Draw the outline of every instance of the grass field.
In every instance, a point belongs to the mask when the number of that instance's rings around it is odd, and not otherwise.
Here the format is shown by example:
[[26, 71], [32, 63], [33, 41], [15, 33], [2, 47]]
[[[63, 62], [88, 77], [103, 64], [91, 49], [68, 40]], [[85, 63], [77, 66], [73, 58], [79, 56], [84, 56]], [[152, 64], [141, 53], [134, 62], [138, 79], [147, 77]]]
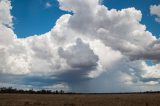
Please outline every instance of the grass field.
[[81, 95], [75, 94], [70, 95], [68, 94], [64, 94], [60, 95], [52, 94], [0, 94], [0, 106], [160, 106], [160, 94], [85, 94], [79, 94]]

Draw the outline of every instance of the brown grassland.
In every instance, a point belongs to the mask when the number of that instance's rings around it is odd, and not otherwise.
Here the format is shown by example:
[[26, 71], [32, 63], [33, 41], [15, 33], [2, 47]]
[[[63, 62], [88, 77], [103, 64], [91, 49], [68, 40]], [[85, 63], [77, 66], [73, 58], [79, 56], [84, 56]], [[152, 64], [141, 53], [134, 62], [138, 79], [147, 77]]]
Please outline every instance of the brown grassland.
[[0, 94], [0, 106], [160, 106], [160, 94]]

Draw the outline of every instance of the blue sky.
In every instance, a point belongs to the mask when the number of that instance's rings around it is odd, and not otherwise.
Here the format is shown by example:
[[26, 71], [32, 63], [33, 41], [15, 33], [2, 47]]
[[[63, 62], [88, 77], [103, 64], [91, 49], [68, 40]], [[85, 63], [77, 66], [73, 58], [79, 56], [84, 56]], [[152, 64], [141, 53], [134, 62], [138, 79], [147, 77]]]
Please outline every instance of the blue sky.
[[[30, 36], [37, 34], [37, 35], [45, 33], [49, 31], [54, 26], [56, 21], [59, 17], [68, 12], [63, 11], [59, 9], [59, 5], [57, 1], [55, 0], [11, 0], [13, 8], [11, 12], [14, 17], [14, 30], [15, 32], [19, 38], [22, 38]], [[139, 10], [141, 10], [142, 14], [143, 14], [141, 23], [146, 25], [147, 29], [148, 30], [153, 33], [153, 35], [159, 37], [160, 33], [159, 26], [160, 28], [160, 23], [157, 23], [155, 20], [155, 16], [150, 15], [150, 11], [149, 9], [151, 5], [159, 4], [160, 1], [158, 0], [146, 0], [148, 1], [142, 0], [103, 0], [102, 4], [106, 6], [110, 9], [115, 8], [113, 9], [118, 9], [118, 10], [130, 7], [134, 7]], [[50, 7], [46, 7], [47, 3], [50, 3], [51, 5]]]
[[[65, 12], [60, 10], [58, 6], [58, 2], [55, 0], [49, 0], [51, 1], [45, 0], [12, 0], [12, 4], [13, 8], [12, 10], [12, 14], [14, 17], [14, 30], [17, 35], [19, 38], [23, 38], [29, 36], [31, 36], [37, 34], [42, 34], [48, 32], [54, 26], [57, 19], [63, 14], [65, 14]], [[53, 6], [50, 7], [47, 7], [47, 3], [49, 3]]]

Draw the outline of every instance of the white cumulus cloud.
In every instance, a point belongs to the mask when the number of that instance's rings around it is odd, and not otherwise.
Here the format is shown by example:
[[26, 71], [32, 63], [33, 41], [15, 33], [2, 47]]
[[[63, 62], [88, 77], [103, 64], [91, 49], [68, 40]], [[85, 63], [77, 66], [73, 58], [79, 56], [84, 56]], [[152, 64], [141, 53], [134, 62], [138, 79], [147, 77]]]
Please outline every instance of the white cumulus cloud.
[[155, 20], [158, 22], [160, 22], [160, 5], [151, 5], [150, 7], [150, 11], [151, 15], [155, 15], [156, 16]]

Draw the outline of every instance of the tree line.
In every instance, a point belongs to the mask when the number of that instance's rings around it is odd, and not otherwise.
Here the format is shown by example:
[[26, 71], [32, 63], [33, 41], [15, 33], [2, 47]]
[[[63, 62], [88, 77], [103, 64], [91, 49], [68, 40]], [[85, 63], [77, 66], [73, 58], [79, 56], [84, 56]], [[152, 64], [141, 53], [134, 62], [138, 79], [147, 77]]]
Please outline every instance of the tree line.
[[154, 93], [160, 93], [160, 91], [154, 91], [150, 90], [152, 91], [138, 92], [129, 92], [115, 93], [81, 93], [69, 92], [65, 92], [62, 90], [54, 90], [56, 91], [41, 89], [43, 90], [36, 90], [30, 89], [28, 90], [18, 89], [10, 87], [4, 87], [0, 88], [0, 93], [13, 93], [28, 94], [139, 94]]
[[34, 90], [32, 89], [28, 90], [18, 89], [10, 87], [3, 87], [1, 88], [0, 89], [0, 93], [16, 93], [29, 94], [62, 94], [66, 93], [62, 90], [56, 90], [56, 91], [41, 89], [43, 90]]

